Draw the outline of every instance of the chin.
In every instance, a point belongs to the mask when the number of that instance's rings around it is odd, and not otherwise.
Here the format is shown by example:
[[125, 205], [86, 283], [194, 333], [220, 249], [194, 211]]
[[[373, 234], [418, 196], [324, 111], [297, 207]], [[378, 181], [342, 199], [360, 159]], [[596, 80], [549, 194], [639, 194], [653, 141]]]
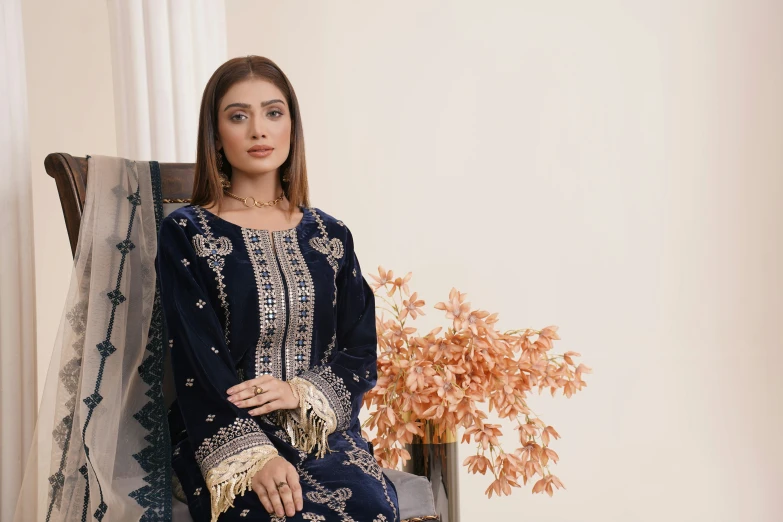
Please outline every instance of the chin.
[[282, 164], [275, 161], [270, 161], [271, 158], [260, 158], [239, 167], [242, 171], [252, 175], [261, 175], [279, 168]]

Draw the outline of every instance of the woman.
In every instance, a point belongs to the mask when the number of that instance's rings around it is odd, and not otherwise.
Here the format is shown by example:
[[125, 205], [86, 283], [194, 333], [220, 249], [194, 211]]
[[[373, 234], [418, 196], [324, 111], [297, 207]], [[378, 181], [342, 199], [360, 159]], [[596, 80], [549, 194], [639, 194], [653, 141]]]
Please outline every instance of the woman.
[[285, 74], [267, 58], [249, 56], [228, 61], [215, 71], [206, 88], [201, 103], [196, 170], [191, 203], [170, 213], [161, 223], [156, 264], [177, 396], [170, 412], [174, 470], [194, 521], [296, 520], [390, 522], [398, 520], [397, 492], [378, 466], [361, 434], [358, 416], [363, 396], [376, 382], [375, 296], [361, 273], [351, 232], [343, 222], [309, 204], [302, 125], [296, 96]]

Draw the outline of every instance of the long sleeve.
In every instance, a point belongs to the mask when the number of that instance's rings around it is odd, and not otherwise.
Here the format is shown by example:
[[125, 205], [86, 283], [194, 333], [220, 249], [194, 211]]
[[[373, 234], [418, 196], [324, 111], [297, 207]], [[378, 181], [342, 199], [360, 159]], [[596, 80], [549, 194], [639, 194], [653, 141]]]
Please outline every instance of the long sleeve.
[[[161, 291], [161, 301], [170, 350], [178, 400], [189, 438], [206, 483], [210, 490], [213, 522], [232, 505], [235, 498], [249, 490], [253, 475], [278, 453], [267, 436], [245, 409], [239, 408], [228, 400], [227, 390], [239, 382], [216, 310], [211, 305], [197, 269], [198, 255], [182, 226], [173, 217], [169, 216], [162, 221], [159, 235], [156, 265]], [[201, 249], [202, 257], [208, 257], [209, 267], [221, 266], [224, 261], [220, 256], [230, 253], [230, 244], [209, 244], [210, 250]], [[194, 235], [195, 240], [204, 239]]]
[[336, 276], [336, 352], [330, 360], [303, 372], [289, 381], [297, 390], [300, 402], [299, 408], [283, 412], [281, 421], [296, 447], [308, 452], [317, 447], [317, 455], [322, 457], [328, 449], [327, 436], [332, 432], [348, 429], [359, 414], [364, 394], [375, 386], [377, 378], [377, 338], [375, 318], [375, 295], [363, 275], [354, 249], [353, 236], [346, 226], [346, 238], [344, 248], [344, 260]]

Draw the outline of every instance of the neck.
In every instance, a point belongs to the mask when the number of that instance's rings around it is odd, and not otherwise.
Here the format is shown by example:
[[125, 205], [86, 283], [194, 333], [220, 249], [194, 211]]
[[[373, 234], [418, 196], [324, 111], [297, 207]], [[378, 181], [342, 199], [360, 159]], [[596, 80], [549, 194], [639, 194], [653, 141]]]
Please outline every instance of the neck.
[[283, 191], [277, 169], [275, 170], [252, 176], [240, 171], [235, 170], [232, 174], [231, 187], [227, 190], [241, 197], [251, 196], [257, 200], [265, 202], [276, 199]]

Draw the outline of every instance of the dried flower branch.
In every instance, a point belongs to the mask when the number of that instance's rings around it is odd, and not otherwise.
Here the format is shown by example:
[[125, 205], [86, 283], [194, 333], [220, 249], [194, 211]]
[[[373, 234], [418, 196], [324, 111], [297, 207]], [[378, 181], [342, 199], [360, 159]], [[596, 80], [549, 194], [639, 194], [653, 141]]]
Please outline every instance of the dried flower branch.
[[[553, 341], [559, 340], [556, 325], [541, 330], [525, 329], [500, 332], [496, 330], [497, 314], [471, 308], [465, 294], [452, 289], [448, 301], [438, 303], [433, 307], [444, 312], [453, 325], [441, 334], [441, 326], [422, 336], [416, 336], [417, 329], [406, 324], [422, 315], [425, 302], [409, 290], [410, 272], [401, 278], [379, 266], [379, 276], [371, 275], [376, 299], [376, 324], [378, 335], [378, 378], [376, 386], [364, 396], [364, 403], [371, 413], [364, 425], [377, 430], [372, 442], [379, 464], [394, 469], [411, 458], [404, 445], [412, 443], [414, 434], [423, 437], [425, 420], [436, 426], [435, 443], [449, 431], [464, 429], [462, 442], [476, 442], [476, 453], [463, 461], [470, 473], [491, 473], [494, 478], [484, 494], [510, 495], [513, 487], [518, 487], [539, 476], [531, 492], [553, 494], [553, 488], [564, 488], [562, 482], [549, 471], [549, 462], [558, 462], [558, 454], [549, 447], [551, 440], [560, 438], [558, 432], [539, 418], [527, 405], [527, 396], [536, 387], [539, 393], [548, 388], [553, 396], [559, 390], [568, 398], [587, 385], [581, 377], [591, 369], [573, 361], [580, 354], [570, 351], [560, 355], [552, 354]], [[499, 417], [516, 420], [519, 446], [511, 452], [503, 451], [500, 440], [502, 433], [499, 425], [486, 423], [487, 413], [479, 406], [487, 403], [490, 413], [495, 408]], [[385, 311], [393, 316], [385, 320]]]

